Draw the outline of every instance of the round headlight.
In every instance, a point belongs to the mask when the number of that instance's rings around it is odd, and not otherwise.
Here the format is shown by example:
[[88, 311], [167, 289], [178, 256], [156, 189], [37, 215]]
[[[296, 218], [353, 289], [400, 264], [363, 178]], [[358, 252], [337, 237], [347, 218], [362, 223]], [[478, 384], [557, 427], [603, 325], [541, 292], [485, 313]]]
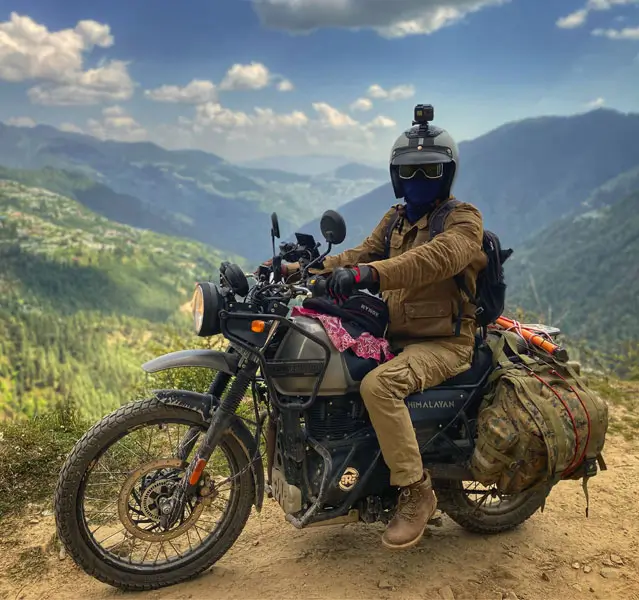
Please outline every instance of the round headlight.
[[192, 312], [193, 316], [195, 333], [201, 337], [207, 337], [221, 333], [219, 314], [218, 314], [223, 305], [223, 300], [221, 295], [217, 286], [209, 282], [197, 282], [192, 299]]

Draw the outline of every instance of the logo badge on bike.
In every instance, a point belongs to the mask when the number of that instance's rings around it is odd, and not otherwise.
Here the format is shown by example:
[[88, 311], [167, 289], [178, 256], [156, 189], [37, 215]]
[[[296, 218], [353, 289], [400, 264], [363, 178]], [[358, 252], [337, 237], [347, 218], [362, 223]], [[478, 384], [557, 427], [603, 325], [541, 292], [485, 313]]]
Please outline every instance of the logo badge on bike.
[[359, 479], [359, 472], [353, 467], [347, 467], [339, 481], [339, 488], [344, 491], [348, 491], [352, 489], [356, 484]]

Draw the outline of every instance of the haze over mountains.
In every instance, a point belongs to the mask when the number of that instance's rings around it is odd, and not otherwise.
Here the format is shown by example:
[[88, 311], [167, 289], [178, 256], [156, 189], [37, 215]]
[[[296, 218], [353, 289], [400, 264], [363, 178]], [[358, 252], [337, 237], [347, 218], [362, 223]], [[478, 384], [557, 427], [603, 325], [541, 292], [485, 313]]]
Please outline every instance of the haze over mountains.
[[[278, 155], [237, 163], [241, 166], [249, 168], [272, 169], [287, 171], [296, 174], [312, 176], [319, 175], [336, 170], [354, 161], [344, 156], [328, 155], [314, 155], [288, 156]], [[383, 170], [384, 164], [373, 164], [366, 161], [360, 161], [363, 165], [374, 169]]]
[[[0, 124], [0, 166], [16, 169], [39, 169], [48, 167], [80, 175], [110, 189], [112, 195], [126, 195], [131, 203], [134, 218], [123, 202], [117, 210], [103, 199], [96, 201], [91, 191], [75, 197], [97, 211], [123, 223], [150, 228], [165, 233], [178, 233], [231, 252], [258, 259], [269, 246], [269, 213], [276, 209], [280, 215], [283, 234], [289, 233], [311, 216], [320, 215], [327, 206], [339, 205], [378, 186], [383, 180], [384, 174], [365, 167], [347, 178], [343, 174], [331, 172], [316, 176], [300, 175], [268, 169], [250, 169], [236, 166], [215, 155], [193, 150], [169, 151], [150, 143], [127, 143], [101, 140], [85, 135], [60, 131], [49, 126], [15, 127]], [[148, 220], [140, 219], [140, 205], [148, 215]], [[101, 209], [96, 205], [101, 202], [106, 205]], [[104, 197], [105, 189], [100, 188], [100, 194]], [[46, 185], [46, 177], [39, 176]]]

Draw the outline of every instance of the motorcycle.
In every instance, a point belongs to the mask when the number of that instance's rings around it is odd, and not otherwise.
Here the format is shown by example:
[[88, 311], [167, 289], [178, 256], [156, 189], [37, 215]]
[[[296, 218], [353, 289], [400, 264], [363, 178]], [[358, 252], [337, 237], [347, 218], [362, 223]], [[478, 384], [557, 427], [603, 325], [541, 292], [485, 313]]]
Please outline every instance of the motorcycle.
[[[55, 494], [55, 512], [58, 535], [68, 553], [81, 568], [99, 580], [121, 589], [148, 590], [178, 583], [207, 570], [229, 550], [242, 531], [254, 506], [260, 512], [265, 494], [279, 502], [287, 521], [297, 528], [359, 522], [389, 522], [397, 505], [398, 489], [389, 484], [389, 473], [359, 392], [359, 382], [377, 363], [349, 352], [338, 352], [318, 319], [290, 313], [292, 301], [325, 294], [325, 280], [310, 273], [346, 237], [346, 224], [338, 213], [328, 210], [321, 219], [321, 231], [328, 248], [322, 255], [313, 236], [297, 233], [295, 242], [281, 243], [279, 253], [274, 249], [280, 236], [276, 213], [272, 214], [273, 263], [248, 276], [237, 265], [222, 263], [219, 283], [198, 282], [193, 299], [194, 330], [201, 337], [221, 335], [229, 342], [227, 350], [184, 350], [157, 357], [142, 366], [149, 373], [188, 367], [203, 367], [216, 372], [207, 393], [174, 389], [156, 390], [151, 398], [127, 404], [97, 422], [76, 444], [62, 468]], [[490, 535], [516, 528], [543, 506], [549, 488], [508, 495], [474, 481], [468, 465], [474, 448], [478, 411], [493, 367], [489, 343], [479, 334], [471, 368], [440, 385], [406, 399], [425, 467], [430, 470], [440, 510], [467, 531]], [[282, 261], [300, 262], [300, 279], [293, 285], [281, 276]], [[252, 410], [247, 414], [247, 392], [252, 396]]]

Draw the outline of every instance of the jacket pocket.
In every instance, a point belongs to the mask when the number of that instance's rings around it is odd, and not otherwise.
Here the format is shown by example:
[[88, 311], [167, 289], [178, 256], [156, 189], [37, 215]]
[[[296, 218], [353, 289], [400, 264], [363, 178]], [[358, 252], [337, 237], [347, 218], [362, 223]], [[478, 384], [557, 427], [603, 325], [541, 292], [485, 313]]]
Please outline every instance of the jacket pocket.
[[407, 327], [410, 332], [411, 337], [448, 337], [454, 335], [453, 324], [453, 309], [452, 304], [449, 299], [439, 301], [423, 301], [407, 302], [404, 306]]

